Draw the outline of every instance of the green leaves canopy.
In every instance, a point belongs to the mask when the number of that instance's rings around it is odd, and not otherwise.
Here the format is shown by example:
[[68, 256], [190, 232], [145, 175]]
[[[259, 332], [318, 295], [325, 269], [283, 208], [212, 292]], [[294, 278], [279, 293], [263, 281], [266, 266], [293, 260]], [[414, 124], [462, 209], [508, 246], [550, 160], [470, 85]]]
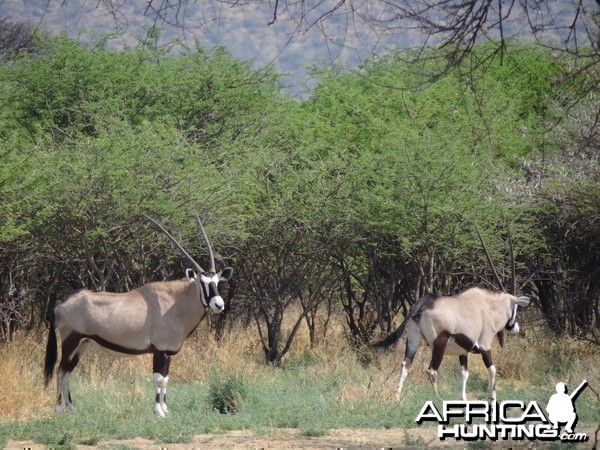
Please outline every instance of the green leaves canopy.
[[[547, 126], [565, 115], [562, 107], [576, 83], [559, 92], [553, 80], [568, 67], [549, 53], [519, 45], [507, 48], [501, 59], [485, 46], [477, 47], [469, 61], [477, 61], [427, 85], [420, 85], [421, 75], [440, 62], [433, 56], [411, 66], [409, 53], [393, 53], [370, 60], [354, 72], [335, 69], [315, 70], [316, 84], [309, 99], [296, 100], [282, 94], [278, 76], [271, 70], [257, 70], [221, 49], [179, 48], [179, 54], [149, 45], [115, 52], [100, 45], [88, 47], [64, 37], [54, 37], [32, 54], [22, 53], [0, 65], [0, 254], [7, 263], [0, 270], [0, 279], [8, 279], [28, 261], [59, 288], [88, 286], [121, 290], [133, 287], [178, 263], [167, 240], [157, 239], [142, 213], [162, 219], [197, 254], [204, 254], [191, 213], [201, 213], [217, 252], [251, 268], [252, 258], [279, 242], [285, 242], [291, 255], [302, 255], [302, 263], [324, 268], [335, 291], [362, 289], [367, 303], [377, 296], [388, 300], [387, 321], [403, 302], [428, 289], [445, 293], [490, 277], [473, 225], [480, 227], [496, 262], [507, 277], [506, 225], [515, 235], [518, 255], [532, 249], [549, 248], [542, 230], [530, 226], [542, 215], [536, 207], [535, 188], [527, 183], [523, 163], [553, 157], [564, 145]], [[289, 258], [280, 258], [282, 266], [262, 275], [284, 277], [293, 267]], [[53, 264], [59, 264], [66, 282], [57, 279]], [[343, 288], [339, 269], [352, 278]]]

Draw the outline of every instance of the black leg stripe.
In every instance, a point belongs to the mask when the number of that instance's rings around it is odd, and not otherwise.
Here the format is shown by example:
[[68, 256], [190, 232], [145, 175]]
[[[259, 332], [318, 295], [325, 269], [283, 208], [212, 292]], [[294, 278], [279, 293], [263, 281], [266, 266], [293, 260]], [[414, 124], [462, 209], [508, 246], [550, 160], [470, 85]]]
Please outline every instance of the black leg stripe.
[[155, 351], [153, 355], [153, 372], [158, 373], [164, 377], [168, 376], [170, 361], [171, 356], [167, 352], [163, 351]]
[[102, 347], [115, 352], [130, 355], [139, 355], [147, 353], [151, 353], [154, 349], [152, 346], [144, 349], [131, 349], [111, 342], [97, 335], [86, 335], [79, 333], [73, 333], [63, 339], [62, 344], [63, 355], [67, 354], [68, 355], [72, 354], [78, 347], [83, 339], [90, 339], [92, 340]]
[[432, 359], [430, 365], [430, 369], [437, 371], [441, 365], [449, 337], [450, 337], [448, 332], [441, 332], [433, 342]]
[[482, 358], [484, 363], [486, 367], [487, 368], [491, 367], [493, 364], [492, 358], [491, 351], [487, 351], [482, 353]]

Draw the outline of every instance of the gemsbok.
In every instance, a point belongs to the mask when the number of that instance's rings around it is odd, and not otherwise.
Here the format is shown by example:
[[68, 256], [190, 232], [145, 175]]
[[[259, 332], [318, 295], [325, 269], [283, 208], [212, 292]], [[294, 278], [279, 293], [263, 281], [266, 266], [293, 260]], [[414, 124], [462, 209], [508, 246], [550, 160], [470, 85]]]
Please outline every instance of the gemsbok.
[[87, 290], [77, 291], [55, 306], [51, 316], [45, 360], [45, 386], [51, 380], [57, 360], [57, 344], [56, 327], [59, 331], [61, 342], [61, 358], [57, 372], [57, 397], [55, 412], [61, 412], [63, 398], [68, 411], [74, 411], [68, 378], [90, 343], [109, 353], [122, 356], [132, 356], [151, 353], [153, 357], [153, 380], [155, 392], [154, 410], [161, 418], [167, 414], [166, 394], [170, 361], [171, 357], [179, 352], [185, 340], [198, 326], [210, 309], [219, 314], [224, 308], [224, 302], [218, 291], [218, 283], [232, 278], [233, 270], [230, 266], [217, 273], [215, 269], [214, 254], [200, 218], [196, 215], [199, 227], [209, 252], [210, 268], [206, 271], [195, 261], [174, 237], [152, 218], [145, 216], [157, 225], [191, 263], [195, 270], [186, 270], [186, 278], [181, 280], [152, 282], [126, 293], [95, 292]]
[[437, 373], [445, 354], [459, 356], [462, 386], [461, 399], [466, 402], [466, 385], [469, 374], [468, 369], [468, 353], [481, 354], [489, 375], [489, 401], [496, 401], [495, 384], [496, 370], [492, 360], [491, 348], [494, 337], [505, 329], [511, 334], [518, 335], [519, 329], [516, 319], [517, 307], [526, 306], [530, 303], [529, 297], [519, 297], [503, 292], [494, 292], [479, 288], [471, 288], [455, 296], [442, 296], [426, 295], [420, 298], [412, 307], [401, 325], [392, 333], [384, 339], [371, 345], [378, 347], [388, 347], [399, 339], [406, 330], [407, 335], [405, 357], [402, 366], [397, 394], [400, 398], [403, 384], [423, 338], [432, 349], [432, 358], [427, 372], [437, 397], [440, 398], [437, 385]]

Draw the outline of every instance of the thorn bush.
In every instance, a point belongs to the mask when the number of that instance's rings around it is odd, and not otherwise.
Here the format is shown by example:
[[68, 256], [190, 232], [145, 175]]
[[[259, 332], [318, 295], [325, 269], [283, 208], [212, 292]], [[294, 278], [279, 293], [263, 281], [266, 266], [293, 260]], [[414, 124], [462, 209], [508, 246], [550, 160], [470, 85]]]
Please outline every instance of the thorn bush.
[[246, 389], [245, 384], [239, 375], [232, 373], [228, 373], [224, 376], [218, 373], [210, 377], [209, 388], [209, 403], [212, 408], [223, 414], [233, 414], [238, 411], [242, 402], [246, 396]]

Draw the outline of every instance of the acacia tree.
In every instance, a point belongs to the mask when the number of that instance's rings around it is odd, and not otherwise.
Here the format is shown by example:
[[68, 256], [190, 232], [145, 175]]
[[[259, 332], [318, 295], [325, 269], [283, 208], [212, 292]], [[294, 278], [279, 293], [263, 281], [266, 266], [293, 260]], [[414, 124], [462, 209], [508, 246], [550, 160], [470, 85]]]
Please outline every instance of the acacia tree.
[[535, 228], [539, 236], [538, 244], [528, 252], [527, 263], [538, 275], [534, 280], [542, 312], [550, 329], [558, 334], [567, 332], [599, 344], [600, 340], [600, 275], [599, 271], [600, 217], [600, 136], [596, 128], [600, 115], [596, 92], [591, 94], [569, 110], [570, 121], [560, 122], [557, 139], [562, 151], [545, 155], [549, 158], [540, 174], [540, 188], [529, 197], [520, 200], [530, 204]]
[[317, 239], [324, 231], [317, 226], [313, 216], [323, 212], [314, 209], [306, 202], [314, 195], [319, 171], [304, 159], [301, 149], [293, 148], [297, 141], [292, 138], [298, 131], [296, 127], [305, 126], [297, 104], [292, 102], [279, 117], [281, 127], [274, 134], [264, 138], [265, 147], [257, 148], [230, 161], [231, 166], [237, 168], [236, 181], [238, 189], [244, 193], [244, 210], [239, 211], [238, 224], [244, 231], [244, 237], [234, 250], [239, 272], [240, 285], [239, 296], [243, 299], [236, 301], [239, 312], [250, 316], [259, 333], [266, 363], [279, 365], [292, 346], [299, 330], [306, 324], [312, 343], [316, 339], [317, 325], [316, 314], [321, 305], [330, 298], [333, 284], [328, 266], [323, 264], [325, 249]]
[[[155, 278], [181, 276], [183, 264], [164, 239], [156, 240], [143, 212], [169, 223], [169, 228], [185, 237], [191, 251], [204, 254], [191, 213], [200, 213], [208, 225], [226, 221], [228, 208], [235, 208], [237, 193], [225, 168], [225, 161], [267, 129], [271, 106], [278, 99], [277, 78], [271, 71], [255, 71], [220, 48], [209, 52], [199, 47], [174, 56], [159, 48], [149, 46], [114, 52], [100, 45], [89, 47], [64, 37], [53, 37], [40, 45], [41, 52], [12, 54], [10, 62], [0, 64], [0, 136], [3, 141], [0, 158], [0, 302], [5, 305], [0, 312], [13, 323], [30, 318], [29, 306], [37, 313], [22, 326], [36, 324], [48, 305], [69, 290], [83, 288], [127, 291]], [[229, 237], [214, 233], [211, 238], [218, 245]], [[9, 294], [16, 286], [19, 297]]]
[[[370, 339], [374, 332], [391, 330], [398, 311], [406, 312], [415, 299], [427, 292], [448, 294], [474, 283], [494, 285], [475, 231], [476, 223], [482, 230], [494, 256], [502, 272], [509, 273], [510, 264], [504, 229], [510, 223], [519, 246], [531, 238], [527, 223], [522, 219], [524, 205], [505, 195], [512, 190], [530, 189], [520, 163], [534, 155], [546, 142], [543, 119], [550, 110], [553, 74], [561, 70], [550, 55], [528, 47], [512, 47], [502, 62], [497, 56], [492, 69], [472, 77], [459, 72], [439, 80], [421, 90], [383, 90], [379, 87], [399, 80], [409, 87], [420, 75], [422, 67], [408, 64], [392, 55], [366, 62], [359, 73], [325, 69], [311, 99], [302, 106], [311, 140], [301, 160], [321, 164], [318, 193], [310, 197], [311, 208], [322, 213], [315, 220], [317, 230], [325, 230], [320, 241], [328, 247], [329, 262], [338, 282], [337, 291], [352, 339], [357, 346]], [[439, 63], [433, 59], [426, 63], [435, 67]]]
[[246, 283], [247, 303], [242, 306], [251, 312], [258, 331], [267, 364], [279, 365], [284, 357], [291, 348], [298, 331], [306, 323], [309, 328], [310, 342], [314, 342], [316, 329], [315, 317], [317, 309], [327, 298], [330, 291], [331, 281], [327, 267], [317, 264], [316, 248], [310, 245], [310, 238], [300, 224], [292, 220], [272, 222], [262, 220], [258, 236], [248, 239], [239, 251], [239, 262], [240, 276]]

